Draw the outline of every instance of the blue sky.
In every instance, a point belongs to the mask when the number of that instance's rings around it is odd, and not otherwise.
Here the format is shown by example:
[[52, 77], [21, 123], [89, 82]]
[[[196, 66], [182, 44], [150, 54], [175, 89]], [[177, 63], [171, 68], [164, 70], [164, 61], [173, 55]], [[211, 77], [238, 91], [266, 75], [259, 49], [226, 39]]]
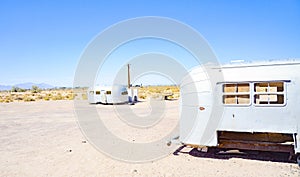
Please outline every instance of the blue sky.
[[0, 85], [10, 85], [25, 82], [47, 83], [58, 86], [71, 86], [76, 68], [81, 54], [87, 45], [95, 36], [108, 27], [120, 21], [141, 16], [160, 16], [173, 18], [189, 25], [198, 31], [208, 42], [215, 52], [219, 60], [224, 63], [237, 59], [242, 59], [247, 61], [258, 60], [300, 58], [300, 0], [275, 0], [201, 1], [168, 1], [164, 0], [158, 1], [151, 0], [129, 1], [78, 1], [74, 0], [50, 1], [43, 0], [39, 1], [25, 1], [1, 0], [0, 6]]

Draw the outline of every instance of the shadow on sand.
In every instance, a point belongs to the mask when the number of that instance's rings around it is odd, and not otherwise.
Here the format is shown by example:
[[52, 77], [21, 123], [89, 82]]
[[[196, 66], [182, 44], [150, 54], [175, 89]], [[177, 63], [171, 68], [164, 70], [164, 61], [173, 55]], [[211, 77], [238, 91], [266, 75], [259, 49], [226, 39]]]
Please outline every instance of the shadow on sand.
[[290, 159], [290, 155], [289, 153], [277, 152], [268, 152], [260, 151], [246, 150], [242, 151], [234, 150], [226, 150], [218, 148], [210, 148], [209, 147], [208, 152], [202, 152], [198, 150], [195, 148], [190, 148], [192, 149], [188, 152], [184, 151], [183, 153], [182, 150], [187, 146], [181, 146], [172, 154], [176, 155], [179, 155], [180, 153], [192, 155], [191, 156], [202, 158], [206, 158], [219, 159], [228, 160], [232, 158], [238, 158], [252, 160], [267, 161], [274, 162], [289, 163], [293, 163], [293, 164], [297, 163], [295, 159]]

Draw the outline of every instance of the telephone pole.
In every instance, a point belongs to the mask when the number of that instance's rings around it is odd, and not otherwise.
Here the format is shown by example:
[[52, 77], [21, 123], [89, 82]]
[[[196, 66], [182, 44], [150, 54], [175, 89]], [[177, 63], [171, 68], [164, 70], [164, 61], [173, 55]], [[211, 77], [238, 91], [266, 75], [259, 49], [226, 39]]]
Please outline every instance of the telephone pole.
[[127, 64], [128, 70], [128, 88], [130, 88], [130, 64]]

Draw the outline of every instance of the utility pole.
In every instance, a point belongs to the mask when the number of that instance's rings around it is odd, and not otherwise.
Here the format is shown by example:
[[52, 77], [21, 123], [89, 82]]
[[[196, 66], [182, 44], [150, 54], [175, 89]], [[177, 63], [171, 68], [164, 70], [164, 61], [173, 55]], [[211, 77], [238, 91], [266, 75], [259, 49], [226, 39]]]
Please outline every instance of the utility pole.
[[128, 70], [128, 100], [130, 105], [134, 105], [134, 95], [133, 97], [134, 94], [133, 89], [129, 88], [131, 87], [130, 80], [130, 64], [127, 64]]
[[128, 88], [130, 88], [130, 64], [127, 64], [128, 70]]

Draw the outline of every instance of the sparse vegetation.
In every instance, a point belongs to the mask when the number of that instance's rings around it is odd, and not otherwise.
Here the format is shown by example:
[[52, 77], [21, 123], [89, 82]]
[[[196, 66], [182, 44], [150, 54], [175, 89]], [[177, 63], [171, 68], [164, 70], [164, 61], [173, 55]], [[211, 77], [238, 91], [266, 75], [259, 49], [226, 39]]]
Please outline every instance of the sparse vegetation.
[[[74, 92], [71, 88], [67, 88], [63, 87], [55, 89], [43, 90], [37, 87], [38, 86], [34, 86], [29, 90], [22, 89], [17, 87], [13, 87], [10, 91], [4, 91], [0, 92], [0, 103], [20, 102], [43, 101], [69, 100], [74, 100], [75, 97], [79, 97], [84, 100], [88, 99], [87, 98], [87, 94], [85, 94], [86, 88], [80, 88], [79, 87], [80, 91], [74, 93]], [[175, 86], [145, 86], [139, 88], [139, 99], [156, 98], [163, 98], [165, 95], [169, 99], [178, 99], [180, 95], [179, 87]]]
[[23, 89], [18, 87], [13, 86], [11, 89], [11, 92], [25, 92], [26, 90], [27, 89]]
[[57, 90], [52, 89], [47, 90], [43, 90], [35, 86], [33, 86], [31, 90], [27, 90], [18, 88], [19, 87], [14, 87], [9, 91], [4, 91], [0, 92], [0, 103], [20, 102], [42, 101], [61, 100], [73, 100], [74, 98], [74, 94], [72, 89], [68, 88], [56, 89]]
[[41, 91], [41, 89], [37, 86], [33, 85], [31, 90], [33, 94], [34, 93], [40, 93]]
[[51, 98], [47, 95], [43, 98], [45, 101], [49, 101], [50, 99]]
[[168, 99], [178, 99], [180, 95], [180, 92], [179, 87], [175, 86], [147, 86], [139, 88], [139, 98], [142, 99], [146, 99], [151, 97], [152, 98], [157, 98], [165, 96], [167, 96]]
[[26, 102], [34, 101], [36, 100], [32, 97], [30, 96], [26, 96], [22, 99]]

